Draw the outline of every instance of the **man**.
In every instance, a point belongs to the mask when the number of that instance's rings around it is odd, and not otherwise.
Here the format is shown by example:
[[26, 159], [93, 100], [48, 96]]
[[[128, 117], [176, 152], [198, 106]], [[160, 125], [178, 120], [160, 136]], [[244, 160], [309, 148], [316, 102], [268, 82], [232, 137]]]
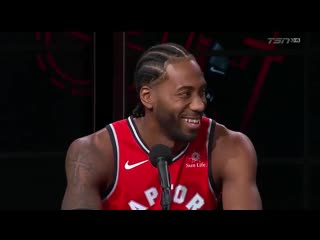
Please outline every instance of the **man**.
[[195, 58], [181, 46], [173, 43], [158, 44], [150, 48], [143, 54], [137, 64], [134, 77], [137, 90], [140, 100], [132, 116], [108, 125], [103, 129], [88, 136], [75, 140], [69, 147], [66, 158], [66, 164], [67, 186], [63, 200], [62, 209], [99, 209], [122, 210], [128, 209], [149, 210], [161, 210], [161, 199], [162, 193], [157, 168], [153, 166], [149, 159], [150, 149], [157, 144], [167, 145], [172, 151], [172, 161], [168, 167], [170, 175], [172, 199], [170, 209], [175, 210], [203, 210], [216, 209], [220, 200], [224, 209], [262, 209], [261, 199], [256, 183], [257, 158], [253, 144], [244, 134], [230, 130], [215, 121], [204, 116], [204, 112], [206, 105], [206, 82], [202, 72]]

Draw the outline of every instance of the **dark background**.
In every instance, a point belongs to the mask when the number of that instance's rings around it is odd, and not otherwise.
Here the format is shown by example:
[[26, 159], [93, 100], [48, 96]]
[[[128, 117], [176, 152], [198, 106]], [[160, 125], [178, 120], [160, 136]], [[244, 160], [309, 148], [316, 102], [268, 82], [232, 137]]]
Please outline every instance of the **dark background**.
[[[314, 32], [116, 32], [0, 32], [1, 111], [0, 160], [2, 164], [0, 169], [1, 209], [33, 210], [44, 209], [55, 210], [60, 208], [65, 186], [64, 160], [67, 149], [72, 140], [96, 131], [112, 121], [129, 116], [136, 102], [132, 80], [134, 65], [144, 50], [157, 43], [171, 41], [181, 44], [190, 50], [197, 58], [203, 70], [209, 86], [207, 115], [234, 130], [242, 131], [250, 137], [256, 148], [259, 163], [257, 180], [265, 209], [317, 209], [317, 203], [320, 196], [319, 187], [320, 179], [318, 123], [320, 114], [317, 105], [318, 100], [320, 52], [320, 34]], [[290, 42], [268, 43], [268, 39], [274, 37], [289, 38]]]

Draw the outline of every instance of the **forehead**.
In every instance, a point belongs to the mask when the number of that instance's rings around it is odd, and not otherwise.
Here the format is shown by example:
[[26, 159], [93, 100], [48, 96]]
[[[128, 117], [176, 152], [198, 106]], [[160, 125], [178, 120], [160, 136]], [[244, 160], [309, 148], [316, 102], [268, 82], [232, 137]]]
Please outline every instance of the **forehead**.
[[181, 61], [175, 62], [168, 64], [167, 68], [166, 69], [168, 83], [176, 85], [176, 86], [193, 85], [203, 84], [204, 82], [203, 74], [200, 67], [195, 60], [182, 60]]

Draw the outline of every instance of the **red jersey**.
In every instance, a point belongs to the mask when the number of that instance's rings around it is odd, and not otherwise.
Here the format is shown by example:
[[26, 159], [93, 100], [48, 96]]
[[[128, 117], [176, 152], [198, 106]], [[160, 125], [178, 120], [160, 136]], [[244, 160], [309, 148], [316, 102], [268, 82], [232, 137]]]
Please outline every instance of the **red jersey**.
[[[112, 188], [108, 190], [103, 200], [103, 209], [114, 210], [161, 210], [161, 199], [162, 191], [158, 174], [158, 169], [152, 165], [149, 159], [149, 150], [141, 138], [132, 117], [131, 117], [110, 124], [106, 127], [111, 137], [113, 145], [115, 159], [116, 173]], [[201, 127], [196, 138], [191, 142], [178, 154], [173, 158], [172, 162], [168, 167], [171, 183], [171, 196], [172, 202], [169, 210], [208, 210], [216, 208], [218, 201], [211, 171], [209, 170], [211, 165], [209, 152], [211, 148], [215, 124], [215, 121], [206, 117], [202, 117]]]

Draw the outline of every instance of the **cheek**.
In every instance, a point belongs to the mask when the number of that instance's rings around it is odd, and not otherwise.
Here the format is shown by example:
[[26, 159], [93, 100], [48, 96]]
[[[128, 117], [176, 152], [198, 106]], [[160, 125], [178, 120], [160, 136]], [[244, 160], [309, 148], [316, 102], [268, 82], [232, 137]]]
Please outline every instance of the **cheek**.
[[173, 104], [174, 102], [168, 97], [164, 95], [162, 96], [157, 98], [157, 99], [154, 105], [155, 107], [155, 108], [163, 110], [165, 109], [167, 110], [171, 109], [171, 107], [175, 104]]
[[173, 111], [174, 113], [174, 109], [172, 108], [172, 104], [169, 103], [171, 102], [163, 101], [159, 102], [161, 101], [159, 101], [156, 106], [155, 108], [155, 112], [157, 112], [157, 114], [161, 116], [162, 114], [162, 116], [166, 115], [170, 115]]
[[158, 95], [155, 102], [154, 103], [154, 110], [160, 114], [168, 114], [174, 116], [178, 116], [187, 108], [188, 104], [187, 102], [180, 99], [175, 96], [173, 96], [168, 93], [166, 94]]

